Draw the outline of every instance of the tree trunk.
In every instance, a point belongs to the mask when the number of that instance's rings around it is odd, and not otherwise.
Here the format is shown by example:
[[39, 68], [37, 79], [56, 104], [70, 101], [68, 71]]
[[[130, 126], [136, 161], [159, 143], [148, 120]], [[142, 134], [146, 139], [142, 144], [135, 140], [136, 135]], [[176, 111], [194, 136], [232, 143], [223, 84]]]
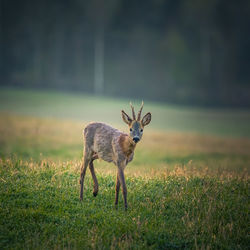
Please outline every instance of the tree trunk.
[[104, 31], [103, 27], [99, 27], [96, 32], [94, 44], [94, 92], [96, 95], [100, 95], [103, 94], [104, 86]]
[[63, 31], [61, 26], [59, 22], [55, 24], [54, 30], [54, 34], [52, 48], [53, 52], [52, 53], [53, 59], [52, 76], [51, 78], [53, 86], [59, 87], [59, 89], [64, 86], [64, 85], [62, 81], [62, 63], [63, 43], [64, 43], [63, 36]]
[[42, 78], [41, 80], [42, 74], [42, 52], [41, 41], [42, 37], [40, 28], [36, 30], [34, 36], [34, 46], [33, 63], [33, 67], [34, 65], [33, 72], [33, 77], [34, 83], [32, 83], [36, 86], [41, 86], [42, 84]]
[[73, 40], [75, 52], [74, 59], [74, 65], [75, 78], [74, 76], [75, 82], [75, 87], [78, 89], [84, 89], [85, 86], [82, 85], [86, 84], [84, 82], [84, 39], [84, 35], [82, 31], [83, 24], [81, 23], [76, 29], [74, 35], [74, 42]]
[[210, 41], [210, 33], [206, 29], [202, 28], [200, 33], [201, 37], [201, 58], [202, 76], [203, 80], [207, 83], [209, 83], [211, 74], [211, 60]]

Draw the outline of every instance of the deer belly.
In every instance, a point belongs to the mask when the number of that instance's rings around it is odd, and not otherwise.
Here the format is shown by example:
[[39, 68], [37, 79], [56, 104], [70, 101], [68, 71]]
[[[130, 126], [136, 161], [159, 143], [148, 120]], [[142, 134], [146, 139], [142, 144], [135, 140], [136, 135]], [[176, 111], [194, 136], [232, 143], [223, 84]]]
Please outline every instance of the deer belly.
[[105, 133], [97, 136], [96, 136], [93, 147], [94, 153], [95, 151], [98, 155], [99, 159], [101, 159], [108, 162], [113, 162], [113, 150], [111, 140], [112, 140], [112, 136], [106, 133], [105, 135]]
[[94, 146], [94, 150], [97, 154], [99, 159], [101, 159], [108, 162], [113, 162], [113, 152], [111, 148], [109, 147], [103, 147], [102, 145], [98, 145], [97, 147], [97, 144], [95, 148]]
[[113, 162], [113, 154], [110, 152], [105, 153], [103, 152], [98, 152], [98, 156], [100, 160], [101, 159], [108, 162]]

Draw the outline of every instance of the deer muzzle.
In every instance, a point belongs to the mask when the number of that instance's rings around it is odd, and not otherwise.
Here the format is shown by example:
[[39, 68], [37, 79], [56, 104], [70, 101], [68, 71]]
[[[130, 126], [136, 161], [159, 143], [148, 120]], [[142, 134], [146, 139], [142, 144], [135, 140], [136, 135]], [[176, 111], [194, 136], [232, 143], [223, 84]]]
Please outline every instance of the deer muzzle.
[[141, 139], [137, 136], [135, 137], [133, 137], [133, 141], [136, 143]]

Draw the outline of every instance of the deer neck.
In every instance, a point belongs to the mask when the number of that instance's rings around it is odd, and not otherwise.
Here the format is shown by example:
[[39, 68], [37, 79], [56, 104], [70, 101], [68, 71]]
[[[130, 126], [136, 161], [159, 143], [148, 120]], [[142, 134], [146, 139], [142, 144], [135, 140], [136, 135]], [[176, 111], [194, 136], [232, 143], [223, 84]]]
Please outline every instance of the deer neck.
[[134, 152], [136, 145], [136, 144], [132, 139], [131, 137], [126, 134], [121, 134], [119, 140], [119, 144], [124, 155], [125, 155], [128, 159], [133, 152]]

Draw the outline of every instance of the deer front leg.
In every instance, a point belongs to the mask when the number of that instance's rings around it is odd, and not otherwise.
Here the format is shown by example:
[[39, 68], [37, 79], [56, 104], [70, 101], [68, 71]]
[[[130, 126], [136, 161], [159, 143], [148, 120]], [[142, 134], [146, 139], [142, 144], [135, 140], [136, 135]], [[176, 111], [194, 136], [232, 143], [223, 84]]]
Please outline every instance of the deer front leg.
[[119, 167], [118, 168], [118, 175], [119, 181], [122, 187], [123, 196], [124, 202], [125, 210], [127, 210], [127, 189], [125, 181], [124, 173], [123, 168]]
[[119, 195], [120, 185], [119, 177], [118, 176], [118, 172], [117, 175], [116, 181], [115, 194], [115, 206], [117, 210], [117, 208]]
[[89, 159], [86, 155], [87, 154], [85, 154], [83, 163], [81, 168], [80, 183], [80, 198], [81, 202], [83, 198], [83, 193], [84, 179], [86, 172], [86, 170], [90, 160]]
[[91, 160], [89, 164], [89, 166], [92, 177], [94, 183], [93, 196], [96, 197], [98, 193], [98, 185], [97, 176], [96, 178], [93, 162], [93, 160]]

